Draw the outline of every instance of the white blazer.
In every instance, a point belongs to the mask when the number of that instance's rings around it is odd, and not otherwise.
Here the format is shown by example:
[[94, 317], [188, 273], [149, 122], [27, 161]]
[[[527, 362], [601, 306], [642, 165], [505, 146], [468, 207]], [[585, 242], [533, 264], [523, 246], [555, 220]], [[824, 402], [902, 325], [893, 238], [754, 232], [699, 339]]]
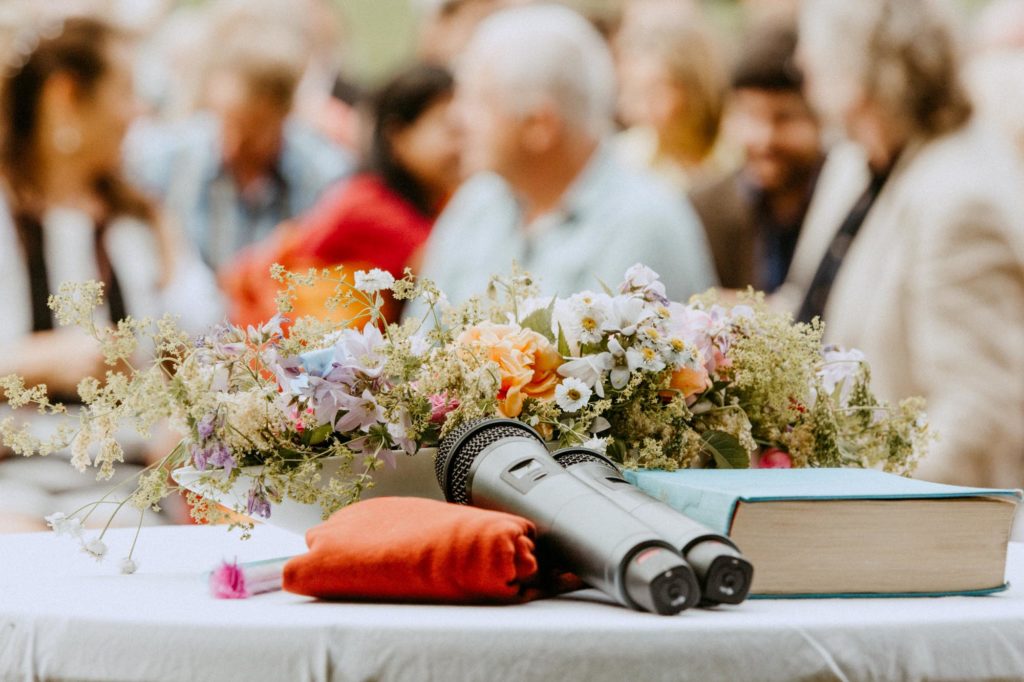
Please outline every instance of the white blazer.
[[[836, 278], [824, 315], [827, 341], [864, 350], [871, 365], [877, 393], [891, 401], [918, 394], [927, 399], [929, 420], [939, 438], [915, 474], [920, 478], [957, 484], [1024, 487], [1024, 175], [1007, 143], [975, 124], [936, 140], [911, 145], [902, 155], [851, 246]], [[784, 294], [795, 312], [838, 226], [868, 183], [864, 156], [850, 147], [832, 152], [820, 180], [815, 212], [807, 218]]]

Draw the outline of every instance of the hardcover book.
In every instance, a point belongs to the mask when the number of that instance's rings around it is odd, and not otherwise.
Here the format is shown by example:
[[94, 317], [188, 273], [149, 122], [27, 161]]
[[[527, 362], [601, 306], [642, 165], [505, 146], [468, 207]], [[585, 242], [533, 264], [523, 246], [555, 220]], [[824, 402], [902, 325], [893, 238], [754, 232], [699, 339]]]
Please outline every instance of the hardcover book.
[[764, 597], [882, 596], [936, 596], [952, 594], [986, 594], [1004, 589], [1007, 546], [1016, 508], [1022, 497], [1021, 491], [960, 487], [914, 480], [870, 469], [796, 469], [625, 471], [626, 478], [647, 493], [718, 532], [728, 534], [754, 565], [752, 595]]

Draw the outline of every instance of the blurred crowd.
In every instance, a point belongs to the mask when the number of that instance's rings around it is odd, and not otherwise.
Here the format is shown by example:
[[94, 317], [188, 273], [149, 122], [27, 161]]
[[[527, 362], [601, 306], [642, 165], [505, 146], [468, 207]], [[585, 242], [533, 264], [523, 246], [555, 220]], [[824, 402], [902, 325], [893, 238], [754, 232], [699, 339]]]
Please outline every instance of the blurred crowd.
[[[616, 280], [639, 261], [660, 273], [670, 297], [681, 301], [714, 285], [726, 292], [753, 287], [800, 320], [824, 319], [827, 341], [864, 350], [883, 398], [924, 395], [938, 439], [918, 475], [949, 483], [1021, 487], [1024, 475], [1024, 1], [991, 0], [968, 20], [937, 0], [819, 0], [740, 2], [738, 28], [726, 31], [697, 0], [625, 0], [590, 15], [583, 6], [512, 0], [420, 0], [415, 59], [372, 88], [355, 78], [338, 56], [347, 31], [329, 0], [236, 0], [62, 3], [59, 14], [48, 4], [9, 0], [0, 10], [0, 375], [16, 372], [71, 401], [80, 378], [103, 372], [102, 356], [83, 333], [58, 328], [46, 303], [63, 280], [100, 280], [108, 293], [100, 321], [174, 313], [194, 333], [225, 317], [245, 325], [270, 318], [278, 285], [269, 276], [270, 265], [412, 271], [435, 280], [455, 304], [483, 291], [490, 277], [518, 265], [534, 274], [545, 292], [562, 294]], [[0, 463], [0, 528], [28, 528], [84, 490], [48, 465], [8, 458]], [[324, 314], [329, 291], [312, 288], [297, 299], [298, 314]], [[391, 319], [422, 314], [390, 303]]]

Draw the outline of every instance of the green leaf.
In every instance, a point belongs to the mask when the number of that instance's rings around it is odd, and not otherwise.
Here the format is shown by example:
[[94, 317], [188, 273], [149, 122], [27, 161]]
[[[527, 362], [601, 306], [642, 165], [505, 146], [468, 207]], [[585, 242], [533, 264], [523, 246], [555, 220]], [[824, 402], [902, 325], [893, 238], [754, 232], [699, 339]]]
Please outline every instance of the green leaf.
[[559, 324], [558, 329], [557, 348], [560, 355], [567, 358], [570, 354], [570, 350], [561, 324]]
[[749, 454], [736, 437], [723, 431], [711, 430], [702, 434], [703, 446], [704, 450], [710, 453], [719, 469], [745, 469], [750, 467], [750, 458]]
[[542, 335], [554, 344], [556, 341], [552, 329], [552, 321], [553, 311], [556, 299], [554, 296], [549, 305], [545, 308], [536, 310], [521, 321], [521, 327], [532, 330]]
[[596, 278], [598, 283], [606, 295], [614, 297], [616, 295], [611, 288], [603, 281], [599, 278]]
[[311, 446], [323, 443], [333, 433], [333, 427], [329, 422], [314, 429], [307, 431], [304, 440], [306, 440], [306, 444]]

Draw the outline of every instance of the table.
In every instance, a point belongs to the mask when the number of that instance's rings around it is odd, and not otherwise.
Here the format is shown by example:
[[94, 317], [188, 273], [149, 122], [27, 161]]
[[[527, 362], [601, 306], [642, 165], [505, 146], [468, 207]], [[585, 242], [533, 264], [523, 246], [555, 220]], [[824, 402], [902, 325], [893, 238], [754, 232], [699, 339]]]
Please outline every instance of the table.
[[[0, 680], [62, 679], [89, 680], [589, 680], [814, 680], [1024, 679], [1024, 588], [980, 598], [829, 600], [759, 600], [716, 610], [691, 610], [674, 617], [649, 616], [605, 603], [593, 589], [519, 606], [471, 607], [319, 602], [280, 592], [234, 602], [209, 598], [204, 575], [223, 557], [246, 561], [302, 552], [302, 537], [269, 527], [257, 527], [251, 540], [243, 541], [223, 527], [159, 527], [144, 529], [137, 552], [139, 573], [120, 576], [116, 564], [130, 545], [131, 531], [108, 532], [109, 558], [101, 565], [79, 552], [71, 540], [47, 533], [0, 536]], [[1009, 578], [1024, 587], [1024, 545], [1011, 544]]]

